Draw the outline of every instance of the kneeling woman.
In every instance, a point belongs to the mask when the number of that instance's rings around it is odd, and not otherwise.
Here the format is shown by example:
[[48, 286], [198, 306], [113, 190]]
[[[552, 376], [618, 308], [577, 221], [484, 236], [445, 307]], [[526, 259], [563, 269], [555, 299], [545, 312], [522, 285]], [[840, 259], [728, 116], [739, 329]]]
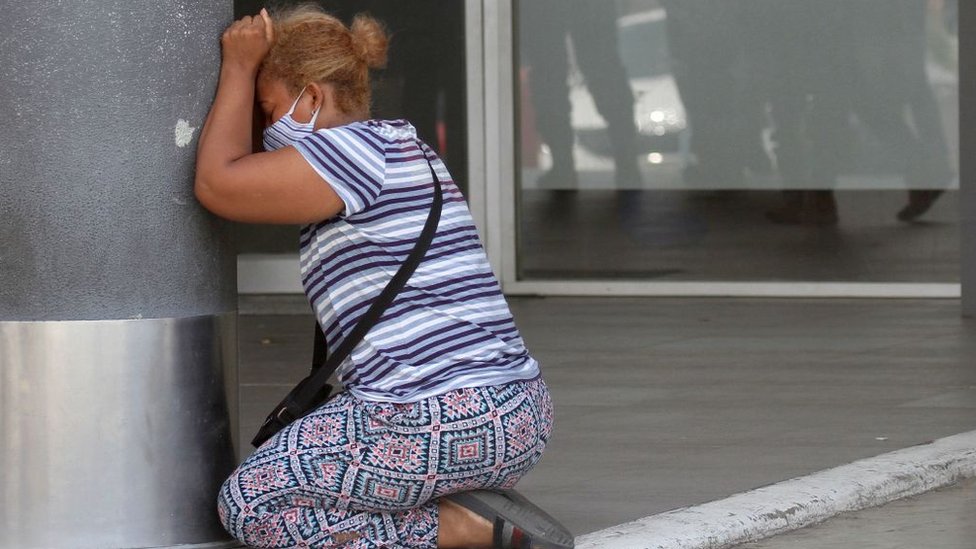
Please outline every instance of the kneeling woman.
[[[223, 55], [218, 92], [200, 137], [195, 192], [201, 203], [216, 215], [243, 222], [305, 224], [299, 239], [302, 283], [331, 348], [335, 349], [413, 248], [433, 202], [435, 170], [442, 186], [443, 212], [429, 251], [393, 304], [338, 369], [344, 391], [265, 442], [222, 486], [217, 508], [224, 526], [234, 537], [253, 547], [570, 547], [573, 541], [564, 532], [540, 530], [530, 503], [506, 492], [540, 459], [551, 431], [552, 405], [536, 361], [528, 354], [487, 261], [464, 199], [440, 159], [416, 134], [409, 122], [370, 119], [368, 69], [385, 63], [387, 38], [376, 20], [360, 15], [350, 27], [316, 8], [305, 6], [270, 16], [266, 12], [234, 22], [222, 36]], [[264, 117], [264, 152], [252, 154], [251, 128], [255, 91]]]

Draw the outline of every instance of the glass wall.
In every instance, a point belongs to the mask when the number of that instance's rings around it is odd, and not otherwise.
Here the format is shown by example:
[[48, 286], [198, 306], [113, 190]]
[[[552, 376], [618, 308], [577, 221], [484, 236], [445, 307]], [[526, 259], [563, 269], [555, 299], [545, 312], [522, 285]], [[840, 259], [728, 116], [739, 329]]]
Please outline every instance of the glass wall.
[[[419, 136], [436, 150], [444, 160], [461, 191], [467, 194], [468, 151], [466, 113], [465, 32], [464, 2], [431, 0], [320, 0], [318, 4], [348, 23], [358, 13], [369, 13], [384, 23], [391, 37], [388, 68], [374, 72], [373, 117], [378, 118], [406, 118], [417, 128]], [[297, 254], [299, 227], [291, 226], [233, 224], [233, 234], [239, 253], [282, 254]], [[235, 0], [236, 17], [254, 14], [270, 2], [262, 0]], [[307, 3], [303, 0], [286, 0], [269, 3], [278, 7]]]
[[892, 282], [957, 282], [959, 278], [957, 3], [952, 0], [516, 0], [517, 274], [520, 280], [785, 281]]

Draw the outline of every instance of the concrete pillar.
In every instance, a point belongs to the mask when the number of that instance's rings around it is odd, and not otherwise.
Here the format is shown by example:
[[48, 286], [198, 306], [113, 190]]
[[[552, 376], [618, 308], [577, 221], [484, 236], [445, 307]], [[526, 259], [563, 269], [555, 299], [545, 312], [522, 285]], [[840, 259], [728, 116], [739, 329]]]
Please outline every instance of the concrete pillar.
[[959, 0], [959, 15], [960, 103], [960, 186], [961, 252], [963, 307], [963, 315], [969, 317], [976, 317], [976, 3], [964, 0]]
[[0, 338], [0, 549], [185, 547], [229, 545], [216, 516], [216, 492], [235, 463], [234, 441], [237, 414], [235, 257], [217, 222], [196, 203], [192, 191], [196, 136], [211, 102], [219, 66], [219, 33], [232, 20], [232, 1], [190, 2], [183, 0], [31, 0], [5, 3], [0, 23]]

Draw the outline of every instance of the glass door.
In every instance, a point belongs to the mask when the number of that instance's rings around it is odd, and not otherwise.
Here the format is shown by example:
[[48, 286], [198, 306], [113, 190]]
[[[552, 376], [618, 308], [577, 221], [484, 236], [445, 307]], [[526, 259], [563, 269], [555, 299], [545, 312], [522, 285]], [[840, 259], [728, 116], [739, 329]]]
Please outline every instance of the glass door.
[[489, 234], [502, 241], [494, 250], [508, 293], [775, 295], [839, 295], [958, 296], [960, 223], [958, 213], [958, 59], [957, 2], [950, 0], [521, 0], [485, 4], [486, 164], [497, 169], [488, 180]]

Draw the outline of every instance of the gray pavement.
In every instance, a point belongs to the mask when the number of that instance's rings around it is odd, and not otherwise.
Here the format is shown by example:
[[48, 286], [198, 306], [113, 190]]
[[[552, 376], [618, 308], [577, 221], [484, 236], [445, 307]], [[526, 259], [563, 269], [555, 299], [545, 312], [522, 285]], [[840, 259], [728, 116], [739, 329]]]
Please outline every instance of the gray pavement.
[[[582, 298], [510, 298], [511, 306], [530, 351], [540, 360], [556, 404], [556, 429], [544, 460], [519, 483], [522, 491], [568, 525], [576, 535], [680, 507], [707, 502], [779, 481], [976, 428], [976, 322], [960, 319], [958, 300], [798, 300]], [[244, 297], [241, 304], [240, 340], [242, 435], [248, 441], [264, 415], [308, 368], [313, 321], [302, 299]]]
[[976, 544], [976, 480], [971, 479], [956, 485], [914, 497], [896, 501], [880, 507], [837, 516], [823, 523], [756, 542], [740, 545], [737, 549], [907, 549], [973, 549]]

